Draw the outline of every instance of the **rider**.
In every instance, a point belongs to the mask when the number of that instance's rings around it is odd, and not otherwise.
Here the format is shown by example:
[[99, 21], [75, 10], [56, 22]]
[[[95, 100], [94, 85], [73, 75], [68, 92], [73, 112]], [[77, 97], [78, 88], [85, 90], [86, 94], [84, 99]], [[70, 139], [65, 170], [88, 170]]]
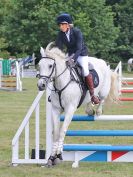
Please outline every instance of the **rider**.
[[59, 49], [63, 50], [64, 45], [67, 49], [68, 54], [70, 59], [69, 62], [70, 64], [72, 60], [77, 61], [80, 66], [81, 66], [83, 70], [83, 74], [85, 78], [86, 83], [90, 92], [91, 98], [92, 103], [97, 104], [99, 103], [99, 101], [98, 97], [94, 96], [94, 86], [92, 76], [89, 72], [88, 65], [89, 67], [89, 60], [87, 48], [85, 44], [84, 43], [83, 37], [81, 32], [78, 28], [74, 28], [72, 23], [72, 19], [70, 15], [66, 13], [63, 13], [57, 17], [57, 23], [59, 26], [60, 31], [59, 32], [56, 41], [56, 45]]

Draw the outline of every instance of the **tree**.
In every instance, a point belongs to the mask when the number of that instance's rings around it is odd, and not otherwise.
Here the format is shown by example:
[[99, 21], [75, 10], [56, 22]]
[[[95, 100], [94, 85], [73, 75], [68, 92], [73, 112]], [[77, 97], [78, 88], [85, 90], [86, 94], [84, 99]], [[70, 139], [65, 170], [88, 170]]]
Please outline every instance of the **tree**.
[[103, 0], [96, 0], [95, 2], [92, 0], [88, 1], [86, 0], [84, 4], [84, 8], [90, 19], [90, 30], [88, 34], [87, 32], [87, 36], [89, 47], [93, 54], [99, 57], [101, 57], [107, 60], [113, 60], [111, 56], [110, 55], [110, 51], [114, 49], [116, 46], [115, 41], [118, 37], [119, 32], [119, 28], [114, 26], [114, 15], [116, 15], [112, 12], [112, 8], [110, 6], [106, 6], [105, 1]]
[[72, 15], [74, 21], [74, 25], [80, 28], [84, 35], [87, 44], [90, 51], [90, 55], [96, 55], [103, 58], [107, 59], [111, 58], [110, 51], [116, 47], [115, 42], [118, 36], [119, 28], [114, 26], [113, 18], [114, 20], [114, 14], [110, 6], [106, 6], [105, 0], [71, 0], [68, 1], [64, 0], [32, 0], [28, 1], [22, 0], [10, 0], [12, 3], [12, 7], [10, 15], [7, 16], [6, 21], [6, 28], [5, 35], [9, 42], [9, 51], [13, 53], [17, 52], [26, 52], [31, 53], [39, 51], [40, 46], [46, 46], [49, 42], [55, 40], [58, 29], [56, 22], [56, 18], [59, 13], [66, 12]]
[[11, 6], [10, 2], [9, 2], [5, 0], [1, 0], [0, 3], [0, 25], [1, 23], [0, 28], [0, 57], [5, 58], [6, 58], [10, 55], [8, 51], [6, 51], [8, 46], [8, 41], [7, 43], [4, 33], [5, 35], [4, 31], [5, 33], [5, 26], [4, 21], [5, 23], [5, 17], [8, 16], [8, 12], [10, 11], [10, 4]]
[[[118, 36], [119, 31], [118, 27], [115, 27], [113, 22], [114, 18], [114, 13], [112, 13], [112, 10], [110, 6], [105, 6], [105, 1], [103, 0], [95, 0], [97, 1], [89, 0], [83, 0], [85, 1], [81, 0], [74, 1], [76, 0], [70, 0], [72, 1], [65, 1], [64, 5], [61, 1], [57, 1], [61, 3], [54, 4], [55, 1], [49, 2], [52, 4], [51, 5], [47, 3], [47, 5], [53, 9], [54, 9], [54, 13], [53, 11], [54, 16], [62, 12], [67, 12], [71, 14], [73, 18], [75, 26], [80, 27], [85, 37], [86, 42], [90, 51], [90, 55], [97, 55], [98, 57], [102, 57], [107, 59], [111, 58], [110, 54], [110, 50], [114, 49], [116, 47], [115, 44], [115, 40]], [[46, 5], [42, 4], [39, 9], [41, 10], [37, 12], [40, 18], [40, 11], [42, 15], [45, 11], [45, 6]], [[53, 26], [54, 31], [51, 31], [52, 34], [55, 34], [55, 31], [56, 27], [54, 23], [49, 26]], [[51, 13], [51, 20], [48, 19], [49, 23], [54, 19]], [[50, 37], [54, 37], [54, 35]]]
[[[116, 47], [111, 54], [113, 56], [117, 59], [125, 61], [126, 60], [133, 56], [133, 19], [133, 1], [131, 0], [126, 1], [122, 0], [117, 1], [115, 0], [114, 0], [114, 4], [112, 6], [113, 10], [116, 14], [114, 21], [115, 25], [118, 26], [119, 26], [120, 30], [119, 36], [117, 40], [116, 41], [117, 46]], [[107, 0], [108, 2], [106, 3], [110, 4], [112, 2], [108, 0]]]

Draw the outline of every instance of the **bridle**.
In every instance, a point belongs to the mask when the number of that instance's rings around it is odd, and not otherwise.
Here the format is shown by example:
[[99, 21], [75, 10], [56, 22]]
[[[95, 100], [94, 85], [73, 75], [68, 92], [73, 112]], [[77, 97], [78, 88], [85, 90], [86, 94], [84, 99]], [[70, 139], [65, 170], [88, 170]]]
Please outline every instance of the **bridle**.
[[42, 59], [46, 59], [47, 58], [53, 60], [54, 62], [51, 73], [48, 75], [50, 76], [42, 75], [39, 74], [39, 79], [43, 79], [47, 82], [46, 83], [51, 81], [51, 77], [55, 69], [56, 63], [55, 64], [55, 59], [48, 57], [42, 57]]
[[51, 77], [53, 73], [55, 69], [56, 71], [56, 63], [54, 58], [48, 57], [42, 57], [42, 59], [46, 59], [47, 58], [53, 60], [54, 62], [51, 73], [48, 75], [50, 76], [42, 75], [39, 74], [39, 79], [43, 79], [48, 82], [52, 82], [56, 80], [55, 79], [59, 78], [63, 73], [65, 73], [65, 72], [68, 68], [68, 66], [66, 66], [66, 67], [63, 71], [63, 72], [62, 72], [57, 76], [53, 78], [51, 78]]
[[[59, 100], [61, 108], [64, 109], [61, 102], [61, 96], [62, 92], [67, 88], [67, 86], [71, 83], [69, 82], [76, 81], [73, 76], [71, 72], [71, 70], [69, 66], [66, 66], [64, 70], [63, 71], [63, 72], [62, 72], [57, 76], [53, 78], [51, 78], [52, 75], [55, 70], [56, 72], [56, 63], [54, 58], [48, 57], [42, 57], [42, 59], [46, 59], [46, 58], [50, 59], [54, 61], [53, 67], [51, 73], [50, 72], [49, 76], [43, 75], [39, 75], [39, 79], [44, 79], [46, 83], [46, 85], [50, 90], [55, 92], [58, 93], [59, 97]], [[61, 89], [56, 88], [55, 83], [54, 81], [60, 77], [63, 73], [65, 73], [65, 72], [68, 68], [70, 71], [70, 79], [68, 83]], [[49, 82], [53, 82], [53, 85], [54, 89], [51, 89], [48, 85], [48, 83], [51, 83]]]

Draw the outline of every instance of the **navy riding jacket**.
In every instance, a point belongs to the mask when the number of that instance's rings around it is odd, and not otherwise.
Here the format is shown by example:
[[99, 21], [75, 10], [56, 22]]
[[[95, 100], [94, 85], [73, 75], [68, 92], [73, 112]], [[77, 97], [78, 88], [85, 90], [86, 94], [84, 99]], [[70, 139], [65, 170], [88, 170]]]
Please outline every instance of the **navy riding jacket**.
[[58, 34], [56, 41], [56, 45], [59, 49], [63, 50], [63, 47], [66, 46], [69, 57], [70, 56], [73, 54], [74, 54], [73, 60], [74, 58], [75, 62], [79, 56], [86, 56], [88, 55], [88, 51], [86, 45], [84, 43], [83, 37], [81, 31], [77, 28], [70, 28], [70, 41], [68, 41], [67, 37], [65, 33], [65, 32], [60, 31]]

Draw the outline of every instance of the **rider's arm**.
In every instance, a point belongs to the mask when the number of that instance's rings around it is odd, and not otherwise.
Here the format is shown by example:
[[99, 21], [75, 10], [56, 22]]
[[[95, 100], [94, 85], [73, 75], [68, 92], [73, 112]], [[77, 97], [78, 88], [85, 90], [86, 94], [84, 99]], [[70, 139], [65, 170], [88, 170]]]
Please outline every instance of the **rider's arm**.
[[80, 55], [82, 50], [83, 45], [82, 47], [83, 43], [83, 39], [81, 31], [78, 29], [77, 28], [75, 32], [76, 42], [76, 49], [77, 49], [74, 55], [73, 60], [74, 58], [75, 62]]

